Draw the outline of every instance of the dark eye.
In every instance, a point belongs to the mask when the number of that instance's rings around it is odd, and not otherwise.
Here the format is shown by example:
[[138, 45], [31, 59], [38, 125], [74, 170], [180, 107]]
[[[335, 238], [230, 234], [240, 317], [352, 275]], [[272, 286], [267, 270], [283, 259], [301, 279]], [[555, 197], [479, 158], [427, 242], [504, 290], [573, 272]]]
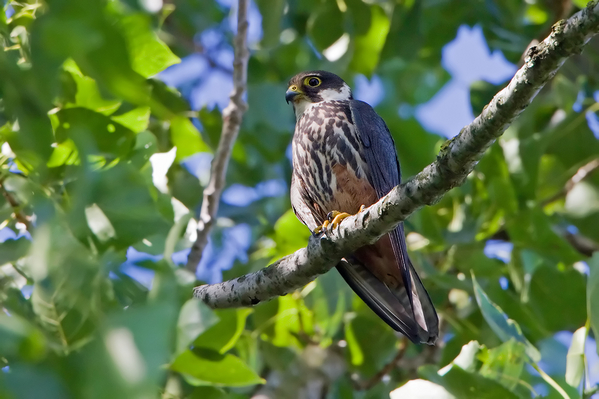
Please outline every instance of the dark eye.
[[311, 87], [316, 87], [320, 85], [321, 84], [321, 80], [319, 78], [313, 77], [311, 77], [307, 79], [307, 85]]

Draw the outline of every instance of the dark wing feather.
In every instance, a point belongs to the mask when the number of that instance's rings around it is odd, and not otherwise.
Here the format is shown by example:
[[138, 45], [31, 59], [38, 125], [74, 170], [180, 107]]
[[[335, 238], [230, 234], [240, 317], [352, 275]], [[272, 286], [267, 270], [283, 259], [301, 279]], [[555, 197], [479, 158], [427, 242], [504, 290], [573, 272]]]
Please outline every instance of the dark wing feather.
[[[337, 266], [340, 273], [364, 301], [368, 303], [375, 312], [397, 330], [402, 332], [414, 342], [434, 343], [438, 334], [438, 318], [431, 300], [414, 269], [408, 256], [402, 223], [389, 234], [393, 250], [403, 283], [402, 287], [391, 289], [379, 280], [354, 258]], [[393, 139], [383, 119], [368, 104], [353, 99], [350, 103], [351, 115], [359, 137], [364, 147], [364, 156], [369, 168], [367, 178], [374, 188], [379, 199], [401, 182], [400, 169]]]

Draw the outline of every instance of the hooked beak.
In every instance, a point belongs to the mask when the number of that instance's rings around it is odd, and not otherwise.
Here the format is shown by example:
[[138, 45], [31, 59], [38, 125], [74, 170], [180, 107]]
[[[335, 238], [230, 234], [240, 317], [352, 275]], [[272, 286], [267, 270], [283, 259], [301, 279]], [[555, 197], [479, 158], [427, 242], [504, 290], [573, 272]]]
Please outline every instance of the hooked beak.
[[298, 95], [302, 94], [298, 89], [296, 86], [290, 86], [286, 92], [285, 97], [287, 103], [292, 102]]

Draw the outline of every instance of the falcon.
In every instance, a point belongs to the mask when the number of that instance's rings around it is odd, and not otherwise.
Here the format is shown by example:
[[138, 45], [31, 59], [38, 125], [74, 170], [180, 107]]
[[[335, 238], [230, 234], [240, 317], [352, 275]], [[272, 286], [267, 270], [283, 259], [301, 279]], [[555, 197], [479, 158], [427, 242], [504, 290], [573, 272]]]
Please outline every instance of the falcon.
[[[297, 119], [292, 144], [293, 171], [290, 194], [292, 207], [298, 219], [316, 235], [337, 226], [343, 218], [356, 213], [376, 202], [394, 187], [400, 184], [400, 169], [393, 139], [384, 121], [367, 103], [353, 99], [351, 88], [337, 75], [324, 71], [311, 71], [298, 74], [291, 79], [285, 97], [287, 102], [292, 104]], [[434, 344], [438, 335], [438, 318], [432, 302], [408, 256], [402, 223], [394, 229], [374, 244], [363, 247], [341, 260], [336, 268], [348, 284], [371, 309], [392, 328], [402, 333], [415, 343]]]

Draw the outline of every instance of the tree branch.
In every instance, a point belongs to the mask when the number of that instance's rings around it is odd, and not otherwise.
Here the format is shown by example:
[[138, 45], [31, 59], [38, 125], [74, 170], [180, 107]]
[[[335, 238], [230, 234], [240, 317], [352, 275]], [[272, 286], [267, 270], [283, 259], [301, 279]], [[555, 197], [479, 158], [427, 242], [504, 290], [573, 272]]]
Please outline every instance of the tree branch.
[[545, 206], [556, 201], [561, 198], [565, 197], [574, 187], [574, 186], [590, 176], [594, 172], [599, 169], [599, 158], [595, 158], [578, 169], [576, 173], [567, 181], [562, 190], [559, 191], [550, 197], [545, 199], [546, 200], [541, 201], [540, 205]]
[[2, 195], [13, 209], [13, 217], [19, 222], [24, 224], [27, 230], [29, 230], [31, 225], [31, 217], [25, 214], [21, 211], [21, 207], [17, 200], [14, 198], [13, 194], [6, 190], [4, 184], [5, 176], [0, 179], [0, 191]]
[[361, 391], [365, 391], [369, 390], [383, 380], [383, 378], [396, 368], [399, 361], [402, 359], [406, 352], [408, 347], [408, 340], [405, 335], [402, 339], [399, 350], [391, 361], [384, 365], [382, 369], [377, 372], [377, 373], [367, 380], [363, 381], [352, 381], [352, 384], [355, 390]]
[[487, 149], [528, 105], [539, 91], [554, 75], [569, 56], [580, 53], [590, 38], [599, 32], [599, 0], [593, 0], [585, 8], [567, 20], [560, 21], [553, 26], [551, 34], [539, 45], [531, 47], [527, 52], [524, 64], [507, 86], [496, 95], [475, 120], [441, 148], [436, 160], [417, 175], [401, 185], [396, 187], [386, 196], [359, 214], [346, 218], [330, 236], [311, 237], [307, 246], [263, 269], [232, 280], [212, 285], [199, 286], [194, 289], [194, 295], [213, 308], [235, 307], [253, 305], [290, 292], [303, 286], [336, 265], [341, 258], [358, 248], [376, 241], [419, 208], [437, 203], [447, 191], [463, 183]]
[[247, 45], [248, 22], [247, 17], [249, 0], [238, 0], [238, 14], [237, 33], [234, 40], [234, 46], [233, 79], [234, 87], [231, 93], [229, 105], [223, 110], [223, 124], [221, 136], [215, 156], [212, 162], [210, 180], [204, 192], [197, 233], [197, 238], [191, 249], [186, 267], [189, 271], [195, 272], [200, 261], [211, 230], [215, 222], [221, 195], [225, 185], [227, 168], [233, 147], [239, 131], [243, 115], [248, 108], [243, 98], [247, 85], [247, 66], [250, 54]]

